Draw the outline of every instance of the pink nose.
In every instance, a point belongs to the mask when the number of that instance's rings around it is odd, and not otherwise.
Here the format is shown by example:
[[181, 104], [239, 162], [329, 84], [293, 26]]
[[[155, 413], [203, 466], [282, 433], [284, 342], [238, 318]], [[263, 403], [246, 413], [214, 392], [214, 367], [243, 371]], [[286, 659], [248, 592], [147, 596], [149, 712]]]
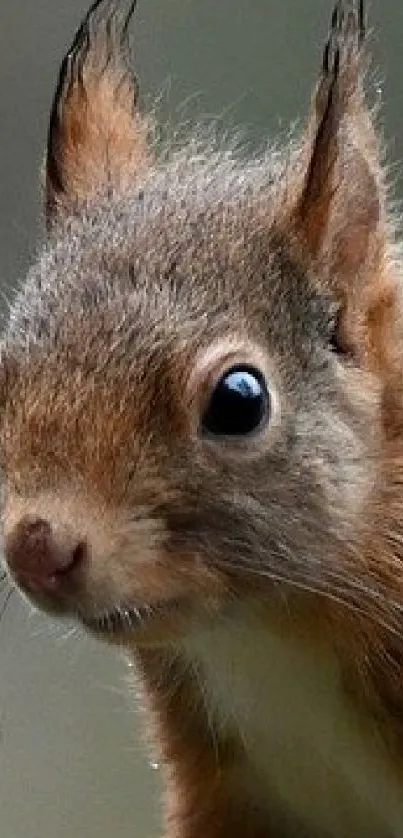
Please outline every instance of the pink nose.
[[5, 541], [5, 554], [8, 565], [18, 584], [31, 593], [59, 593], [70, 581], [75, 572], [86, 560], [88, 553], [86, 542], [65, 534], [59, 535], [54, 531], [48, 521], [37, 517], [25, 516], [16, 526]]

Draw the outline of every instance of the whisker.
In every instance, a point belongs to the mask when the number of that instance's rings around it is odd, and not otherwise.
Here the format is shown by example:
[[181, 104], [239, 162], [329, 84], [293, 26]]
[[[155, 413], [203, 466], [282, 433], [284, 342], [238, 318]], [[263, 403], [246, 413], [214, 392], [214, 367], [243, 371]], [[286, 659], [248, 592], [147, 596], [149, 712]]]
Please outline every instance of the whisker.
[[[349, 576], [348, 583], [348, 588], [344, 589], [347, 591], [352, 591], [359, 594], [362, 599], [363, 594], [369, 601], [371, 605], [371, 616], [374, 616], [373, 607], [387, 607], [389, 612], [391, 608], [399, 617], [399, 626], [402, 622], [403, 612], [403, 605], [390, 596], [389, 590], [382, 592], [379, 588], [379, 583], [377, 579], [378, 588], [373, 588], [367, 585], [361, 580], [353, 576]], [[335, 573], [328, 570], [326, 574], [327, 579], [335, 580], [337, 584], [341, 580], [340, 574]], [[402, 632], [398, 634], [399, 638], [402, 636]], [[382, 627], [387, 628], [387, 624]]]
[[[365, 595], [368, 600], [368, 606], [371, 605], [371, 619], [375, 617], [379, 626], [401, 642], [403, 638], [403, 626], [399, 627], [379, 613], [379, 607], [382, 603], [393, 609], [396, 605], [396, 610], [403, 611], [402, 606], [386, 597], [383, 600], [381, 592], [372, 589], [353, 579], [349, 579], [347, 584], [340, 585], [340, 577], [331, 578], [331, 572], [326, 573], [328, 578], [319, 583], [316, 579], [311, 582], [306, 581], [306, 573], [304, 579], [299, 579], [296, 575], [290, 576], [270, 570], [248, 567], [244, 564], [232, 565], [234, 571], [239, 570], [268, 580], [274, 584], [301, 592], [322, 597], [340, 606], [353, 613], [366, 618], [369, 612], [365, 608], [365, 604], [359, 603], [353, 598], [353, 594]], [[374, 615], [374, 604], [378, 607]]]

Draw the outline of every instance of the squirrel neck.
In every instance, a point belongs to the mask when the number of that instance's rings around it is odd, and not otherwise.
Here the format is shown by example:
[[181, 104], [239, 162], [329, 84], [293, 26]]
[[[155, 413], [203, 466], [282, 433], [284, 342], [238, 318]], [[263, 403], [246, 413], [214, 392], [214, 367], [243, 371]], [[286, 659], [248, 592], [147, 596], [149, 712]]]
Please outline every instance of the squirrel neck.
[[363, 717], [350, 699], [337, 653], [327, 635], [318, 640], [309, 628], [290, 620], [278, 623], [246, 609], [235, 617], [215, 619], [168, 650], [144, 650], [139, 655], [147, 690], [157, 722], [156, 735], [165, 772], [168, 806], [168, 834], [182, 838], [259, 838], [280, 832], [283, 838], [332, 836], [339, 838], [400, 838], [403, 833], [403, 805], [402, 784], [375, 721]]

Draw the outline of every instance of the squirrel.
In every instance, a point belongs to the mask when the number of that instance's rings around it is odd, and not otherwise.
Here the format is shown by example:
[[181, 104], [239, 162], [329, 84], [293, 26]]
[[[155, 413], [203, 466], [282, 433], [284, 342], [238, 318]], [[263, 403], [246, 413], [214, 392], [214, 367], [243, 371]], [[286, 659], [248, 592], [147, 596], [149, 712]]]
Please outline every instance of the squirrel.
[[402, 253], [377, 116], [368, 99], [366, 17], [363, 0], [337, 1], [308, 120], [297, 135], [250, 158], [195, 130], [188, 138], [159, 143], [154, 114], [143, 112], [132, 64], [129, 25], [135, 7], [99, 0], [91, 8], [62, 64], [51, 114], [44, 168], [45, 233], [39, 254], [12, 303], [1, 346], [0, 379], [4, 546], [7, 571], [24, 596], [45, 612], [78, 621], [92, 634], [125, 650], [137, 668], [147, 731], [163, 772], [166, 838], [403, 838], [403, 388]]

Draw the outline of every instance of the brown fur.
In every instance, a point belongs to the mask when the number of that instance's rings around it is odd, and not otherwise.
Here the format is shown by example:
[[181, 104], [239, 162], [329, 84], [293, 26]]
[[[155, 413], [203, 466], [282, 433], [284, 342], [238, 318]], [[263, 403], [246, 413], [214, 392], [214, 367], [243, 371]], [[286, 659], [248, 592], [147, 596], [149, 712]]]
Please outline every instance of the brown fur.
[[[323, 832], [265, 785], [236, 724], [212, 719], [207, 674], [185, 645], [197, 632], [229, 624], [241, 631], [245, 613], [259, 613], [262, 632], [281, 641], [297, 640], [303, 654], [337, 661], [341, 695], [356, 732], [374, 742], [390, 772], [390, 786], [403, 787], [403, 405], [400, 253], [372, 114], [365, 102], [362, 5], [338, 2], [306, 133], [280, 155], [269, 150], [263, 159], [246, 162], [208, 142], [203, 152], [197, 135], [154, 160], [146, 144], [149, 121], [138, 113], [136, 84], [125, 68], [127, 30], [115, 28], [111, 4], [95, 3], [63, 65], [50, 126], [46, 184], [49, 233], [43, 252], [13, 306], [2, 352], [2, 450], [5, 491], [4, 525], [9, 569], [31, 598], [30, 567], [24, 565], [21, 522], [37, 518], [49, 522], [58, 546], [66, 536], [87, 544], [89, 557], [52, 596], [35, 593], [35, 602], [52, 612], [75, 614], [92, 630], [130, 649], [138, 662], [147, 710], [164, 768], [166, 831], [169, 838], [242, 838], [318, 836]], [[206, 438], [200, 431], [201, 418], [221, 373], [236, 364], [252, 364], [264, 373], [271, 395], [271, 421], [255, 436], [239, 440]], [[369, 801], [376, 814], [387, 819], [384, 801]], [[352, 835], [334, 826], [331, 835], [342, 838]], [[337, 774], [331, 751], [325, 765]], [[373, 829], [376, 838], [398, 833]]]
[[97, 21], [97, 3], [95, 3], [83, 23], [61, 69], [59, 85], [53, 106], [50, 125], [46, 169], [47, 214], [49, 219], [65, 205], [70, 208], [72, 203], [81, 204], [93, 200], [118, 186], [122, 191], [131, 187], [133, 181], [148, 165], [150, 155], [148, 141], [150, 123], [137, 112], [137, 83], [127, 63], [129, 49], [127, 31], [132, 9], [121, 32], [116, 31], [116, 9], [109, 3], [110, 9]]

